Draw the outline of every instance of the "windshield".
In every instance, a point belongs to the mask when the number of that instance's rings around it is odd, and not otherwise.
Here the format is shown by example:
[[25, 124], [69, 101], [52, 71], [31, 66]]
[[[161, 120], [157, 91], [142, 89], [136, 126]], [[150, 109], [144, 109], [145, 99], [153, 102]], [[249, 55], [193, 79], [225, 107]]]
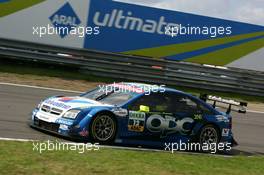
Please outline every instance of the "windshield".
[[138, 95], [138, 93], [129, 91], [120, 91], [119, 88], [115, 87], [117, 88], [113, 88], [113, 90], [105, 92], [106, 91], [103, 91], [99, 88], [97, 88], [93, 90], [81, 95], [83, 97], [94, 100], [99, 101], [102, 103], [104, 103], [114, 105], [120, 105], [124, 103], [130, 99]]

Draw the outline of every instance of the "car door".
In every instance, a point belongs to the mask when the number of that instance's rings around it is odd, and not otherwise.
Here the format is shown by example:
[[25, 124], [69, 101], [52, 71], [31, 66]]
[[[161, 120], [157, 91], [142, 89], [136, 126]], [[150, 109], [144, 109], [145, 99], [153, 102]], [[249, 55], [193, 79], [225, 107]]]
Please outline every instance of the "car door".
[[175, 105], [174, 102], [180, 102], [183, 106], [185, 103], [184, 98], [183, 100], [173, 92], [159, 92], [155, 93], [151, 93], [150, 95], [145, 95], [130, 104], [128, 108], [129, 112], [127, 123], [127, 128], [130, 136], [137, 138], [152, 139], [163, 138], [168, 136], [172, 134], [188, 134], [191, 129], [191, 125], [194, 121], [191, 115], [187, 109], [180, 106]]
[[147, 127], [146, 123], [147, 123], [148, 119], [151, 115], [156, 114], [162, 115], [163, 111], [165, 111], [161, 109], [164, 108], [163, 103], [162, 104], [163, 97], [161, 93], [152, 93], [148, 95], [143, 95], [143, 96], [135, 100], [135, 101], [128, 105], [128, 116], [126, 124], [127, 132], [124, 132], [124, 136], [125, 135], [131, 139], [132, 138], [146, 140], [152, 139], [156, 137], [159, 137], [160, 135], [159, 133], [150, 131]]

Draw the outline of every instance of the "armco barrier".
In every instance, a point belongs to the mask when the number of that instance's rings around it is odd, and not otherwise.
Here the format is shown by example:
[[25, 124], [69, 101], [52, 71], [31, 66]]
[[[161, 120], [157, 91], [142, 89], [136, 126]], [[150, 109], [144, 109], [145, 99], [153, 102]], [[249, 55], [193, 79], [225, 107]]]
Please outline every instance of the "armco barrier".
[[264, 96], [264, 73], [262, 72], [212, 66], [181, 62], [169, 61], [145, 57], [113, 53], [82, 49], [61, 47], [6, 39], [0, 39], [0, 55], [9, 58], [21, 60], [31, 60], [54, 64], [66, 64], [70, 66], [74, 66], [79, 68], [84, 72], [95, 75], [116, 78], [159, 84], [174, 85], [195, 88], [218, 91], [225, 92], [246, 94], [247, 95]]

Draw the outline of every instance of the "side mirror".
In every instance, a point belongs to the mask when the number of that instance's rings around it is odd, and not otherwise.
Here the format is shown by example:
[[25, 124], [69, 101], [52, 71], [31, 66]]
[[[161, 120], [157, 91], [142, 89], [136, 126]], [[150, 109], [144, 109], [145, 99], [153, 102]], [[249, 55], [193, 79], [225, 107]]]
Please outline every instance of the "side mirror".
[[149, 106], [140, 105], [140, 107], [139, 111], [142, 112], [149, 112], [150, 110]]

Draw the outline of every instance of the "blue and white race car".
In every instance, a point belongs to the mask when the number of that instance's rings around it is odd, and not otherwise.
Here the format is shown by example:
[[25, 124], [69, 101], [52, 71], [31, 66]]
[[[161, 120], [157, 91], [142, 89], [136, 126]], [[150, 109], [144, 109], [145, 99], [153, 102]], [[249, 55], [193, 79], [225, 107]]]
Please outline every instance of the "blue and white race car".
[[[186, 93], [173, 89], [162, 86], [155, 86], [146, 84], [134, 83], [115, 83], [96, 88], [79, 96], [68, 97], [62, 96], [57, 96], [51, 97], [43, 101], [33, 110], [30, 125], [34, 127], [68, 137], [98, 142], [102, 144], [108, 144], [115, 143], [127, 145], [136, 145], [156, 147], [163, 147], [165, 143], [178, 143], [176, 142], [188, 143], [193, 142], [202, 144], [207, 143], [228, 143], [233, 144], [234, 142], [232, 131], [232, 119], [230, 115], [231, 105], [241, 106], [240, 112], [245, 112], [245, 105], [234, 101], [228, 101], [217, 97], [209, 96], [205, 96], [201, 99]], [[215, 109], [216, 102], [226, 103], [230, 105], [227, 113], [221, 112]], [[212, 100], [215, 104], [212, 105], [205, 102], [206, 99]]]

